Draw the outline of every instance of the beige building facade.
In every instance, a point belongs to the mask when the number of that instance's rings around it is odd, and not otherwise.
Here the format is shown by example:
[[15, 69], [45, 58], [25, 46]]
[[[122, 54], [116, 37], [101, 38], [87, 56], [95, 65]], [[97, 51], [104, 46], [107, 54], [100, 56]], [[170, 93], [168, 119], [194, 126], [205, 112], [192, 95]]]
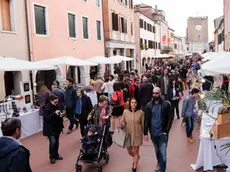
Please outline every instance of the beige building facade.
[[168, 42], [171, 52], [175, 53], [174, 52], [174, 38], [175, 40], [174, 36], [175, 38], [174, 32], [176, 31], [171, 28], [169, 28], [168, 31]]
[[[0, 10], [1, 11], [0, 16], [0, 56], [5, 57], [11, 57], [20, 59], [25, 60], [29, 60], [28, 40], [27, 29], [26, 19], [25, 2], [22, 0], [5, 0], [1, 1]], [[15, 72], [0, 72], [0, 100], [3, 100], [5, 96], [10, 95], [21, 95], [23, 91], [21, 89], [22, 82], [29, 82], [30, 84], [29, 72], [23, 71], [19, 72]]]
[[[133, 58], [133, 60], [129, 62], [122, 62], [121, 66], [123, 70], [128, 70], [132, 68], [136, 68], [136, 61], [135, 42], [134, 19], [134, 11], [133, 0], [102, 0], [103, 20], [104, 33], [105, 45], [105, 56], [121, 55]], [[110, 65], [110, 72], [113, 73], [114, 71], [114, 65]]]

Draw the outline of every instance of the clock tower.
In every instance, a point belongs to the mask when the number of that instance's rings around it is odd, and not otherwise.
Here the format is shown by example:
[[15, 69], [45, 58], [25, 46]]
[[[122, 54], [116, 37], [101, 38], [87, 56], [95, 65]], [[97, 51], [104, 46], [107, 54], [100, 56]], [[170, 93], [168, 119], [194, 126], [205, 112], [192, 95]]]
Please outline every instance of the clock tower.
[[205, 51], [203, 50], [207, 50], [208, 44], [208, 17], [189, 17], [187, 21], [187, 41], [189, 44], [189, 51], [192, 52], [197, 52], [199, 53]]

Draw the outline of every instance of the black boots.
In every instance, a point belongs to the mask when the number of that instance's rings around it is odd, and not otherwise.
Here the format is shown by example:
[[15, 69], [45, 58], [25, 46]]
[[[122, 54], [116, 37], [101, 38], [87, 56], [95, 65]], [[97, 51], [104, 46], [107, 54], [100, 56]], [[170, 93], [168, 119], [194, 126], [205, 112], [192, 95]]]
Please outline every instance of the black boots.
[[132, 168], [132, 172], [136, 172], [136, 168]]

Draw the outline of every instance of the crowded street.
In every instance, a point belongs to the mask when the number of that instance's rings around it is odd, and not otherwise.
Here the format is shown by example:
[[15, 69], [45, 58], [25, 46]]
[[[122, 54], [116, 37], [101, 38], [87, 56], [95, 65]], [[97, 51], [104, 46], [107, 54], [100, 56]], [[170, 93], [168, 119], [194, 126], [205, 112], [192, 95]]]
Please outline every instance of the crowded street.
[[0, 0], [0, 140], [0, 172], [186, 172], [230, 172], [230, 0], [219, 1], [215, 0], [114, 0], [20, 0]]
[[[31, 166], [35, 172], [49, 171], [50, 172], [75, 172], [75, 166], [80, 147], [80, 135], [79, 129], [74, 131], [71, 135], [61, 134], [60, 143], [60, 154], [63, 156], [64, 160], [58, 162], [54, 165], [50, 164], [48, 160], [48, 148], [47, 150], [48, 143], [46, 138], [40, 133], [22, 141], [23, 145], [30, 149], [31, 155]], [[191, 164], [195, 163], [198, 150], [199, 146], [199, 140], [193, 144], [188, 143], [186, 139], [185, 128], [181, 126], [181, 120], [174, 120], [173, 127], [169, 137], [168, 150], [167, 154], [168, 158], [168, 163], [167, 172], [194, 172], [190, 166]], [[128, 155], [126, 152], [126, 149], [121, 148], [113, 144], [111, 148], [110, 147], [108, 151], [110, 155], [110, 160], [108, 164], [103, 163], [103, 171], [108, 172], [129, 172], [132, 163], [132, 159]], [[139, 168], [141, 172], [152, 172], [156, 165], [156, 157], [154, 152], [154, 148], [151, 141], [144, 143], [140, 150], [140, 157]], [[95, 172], [95, 166], [91, 164], [84, 164], [83, 167], [83, 172]], [[199, 139], [198, 132], [195, 132], [196, 138]]]

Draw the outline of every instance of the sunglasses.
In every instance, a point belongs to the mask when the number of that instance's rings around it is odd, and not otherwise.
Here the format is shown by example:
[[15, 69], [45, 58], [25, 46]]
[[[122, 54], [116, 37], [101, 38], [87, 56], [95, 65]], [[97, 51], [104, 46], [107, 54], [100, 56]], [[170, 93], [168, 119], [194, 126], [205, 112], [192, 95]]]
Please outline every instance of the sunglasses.
[[153, 92], [154, 95], [158, 95], [160, 93], [158, 92]]

